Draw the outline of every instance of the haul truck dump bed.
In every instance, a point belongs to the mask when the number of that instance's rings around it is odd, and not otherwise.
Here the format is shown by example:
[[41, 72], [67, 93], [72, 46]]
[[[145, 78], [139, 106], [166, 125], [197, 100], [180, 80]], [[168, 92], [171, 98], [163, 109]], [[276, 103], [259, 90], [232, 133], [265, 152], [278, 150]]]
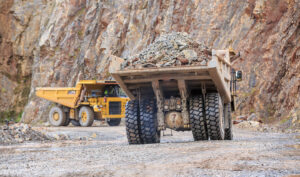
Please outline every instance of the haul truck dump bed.
[[56, 103], [56, 106], [52, 107], [49, 113], [49, 121], [52, 125], [57, 126], [67, 126], [71, 121], [74, 125], [87, 126], [91, 126], [95, 118], [99, 120], [106, 119], [108, 124], [112, 126], [120, 125], [121, 118], [125, 117], [125, 106], [129, 98], [122, 94], [122, 91], [118, 85], [115, 81], [93, 80], [83, 80], [78, 82], [75, 87], [50, 87], [36, 88], [36, 94], [37, 96]]
[[193, 134], [195, 140], [210, 140], [232, 139], [231, 124], [231, 119], [230, 114], [234, 107], [235, 83], [235, 73], [232, 72], [230, 61], [230, 54], [229, 50], [212, 50], [212, 59], [208, 62], [206, 66], [187, 66], [156, 68], [130, 69], [119, 70], [120, 68], [111, 69], [111, 74], [121, 87], [131, 99], [127, 106], [126, 115], [127, 136], [130, 144], [151, 143], [159, 143], [160, 131], [169, 128], [175, 130], [192, 130]]

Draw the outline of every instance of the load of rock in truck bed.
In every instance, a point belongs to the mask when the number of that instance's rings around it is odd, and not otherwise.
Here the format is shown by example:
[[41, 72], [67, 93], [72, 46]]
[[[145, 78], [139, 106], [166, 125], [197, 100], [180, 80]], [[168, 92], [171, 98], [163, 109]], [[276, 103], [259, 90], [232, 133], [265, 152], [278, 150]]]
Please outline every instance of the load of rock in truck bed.
[[191, 66], [203, 66], [207, 65], [207, 62], [212, 59], [211, 53], [211, 49], [200, 43], [195, 41], [189, 37], [187, 33], [181, 33], [175, 32], [177, 33], [171, 33], [163, 35], [156, 39], [153, 43], [143, 50], [138, 54], [129, 57], [125, 59], [121, 66], [122, 69], [130, 69], [153, 68], [180, 66], [188, 65]]

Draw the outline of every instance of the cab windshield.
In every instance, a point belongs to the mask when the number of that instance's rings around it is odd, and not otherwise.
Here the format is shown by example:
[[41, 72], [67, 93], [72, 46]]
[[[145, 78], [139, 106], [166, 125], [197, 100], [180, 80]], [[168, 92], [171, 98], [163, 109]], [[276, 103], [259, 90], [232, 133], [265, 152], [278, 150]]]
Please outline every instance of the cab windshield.
[[104, 91], [104, 96], [109, 97], [127, 97], [124, 91], [117, 85], [108, 85], [110, 86], [105, 86]]

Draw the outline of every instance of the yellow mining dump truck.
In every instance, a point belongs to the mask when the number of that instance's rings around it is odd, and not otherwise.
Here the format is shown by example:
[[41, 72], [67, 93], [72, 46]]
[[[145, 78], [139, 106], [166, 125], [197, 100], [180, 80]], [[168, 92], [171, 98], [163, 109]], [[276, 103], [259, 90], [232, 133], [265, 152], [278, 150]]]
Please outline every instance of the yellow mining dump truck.
[[241, 79], [241, 72], [235, 72], [231, 67], [229, 50], [212, 50], [212, 59], [208, 62], [206, 66], [185, 66], [157, 68], [131, 69], [122, 70], [119, 68], [110, 69], [111, 74], [131, 100], [127, 103], [125, 120], [126, 124], [127, 136], [129, 144], [135, 144], [160, 143], [160, 132], [168, 128], [178, 131], [189, 131], [191, 130], [195, 141], [202, 140], [232, 140], [232, 129], [231, 112], [235, 110], [234, 97], [235, 95], [236, 81]]
[[82, 80], [74, 87], [65, 87], [53, 88], [45, 87], [36, 89], [36, 95], [47, 100], [55, 102], [56, 106], [52, 107], [49, 113], [49, 121], [52, 125], [57, 126], [67, 126], [71, 121], [74, 126], [92, 126], [94, 119], [100, 120], [105, 118], [110, 126], [116, 126], [120, 124], [121, 118], [125, 118], [125, 106], [129, 99], [120, 88], [118, 84], [114, 81], [96, 80]]

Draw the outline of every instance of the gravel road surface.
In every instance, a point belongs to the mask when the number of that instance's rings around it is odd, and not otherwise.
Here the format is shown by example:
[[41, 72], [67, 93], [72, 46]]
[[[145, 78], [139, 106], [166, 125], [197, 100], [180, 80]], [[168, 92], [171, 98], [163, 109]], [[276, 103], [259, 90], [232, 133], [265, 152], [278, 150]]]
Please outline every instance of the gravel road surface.
[[[193, 142], [192, 136], [191, 132], [173, 132], [173, 136], [163, 136], [160, 144], [136, 145], [128, 145], [124, 126], [118, 127], [91, 127], [87, 128], [79, 127], [50, 127], [44, 128], [36, 127], [35, 129], [44, 131], [48, 134], [55, 136], [61, 134], [68, 136], [71, 140], [59, 140], [51, 142], [34, 142], [4, 146], [0, 146], [0, 176], [288, 176], [300, 174], [300, 134], [269, 133], [255, 132], [246, 130], [242, 130], [235, 127], [234, 132], [235, 139], [232, 141], [207, 141]], [[170, 134], [170, 130], [168, 130], [165, 134]]]

